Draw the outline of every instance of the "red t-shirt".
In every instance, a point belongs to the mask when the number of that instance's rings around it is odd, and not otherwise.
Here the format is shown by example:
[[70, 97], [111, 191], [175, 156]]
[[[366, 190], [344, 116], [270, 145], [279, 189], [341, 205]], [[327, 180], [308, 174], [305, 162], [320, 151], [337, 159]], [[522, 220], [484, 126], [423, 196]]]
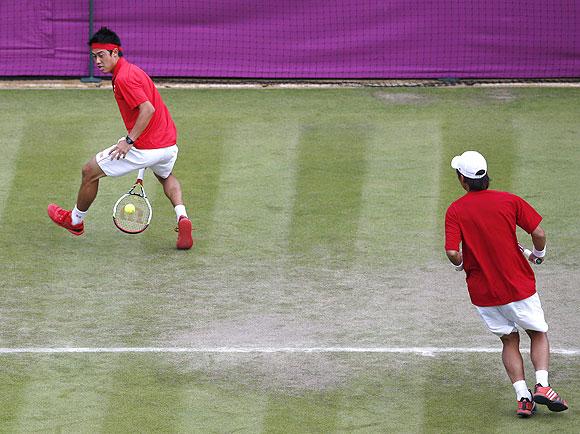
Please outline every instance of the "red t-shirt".
[[177, 136], [176, 128], [170, 114], [153, 82], [145, 72], [135, 65], [120, 57], [113, 73], [113, 90], [122, 117], [128, 132], [132, 130], [139, 114], [138, 106], [148, 100], [156, 109], [148, 125], [135, 142], [135, 147], [139, 149], [152, 149], [168, 147], [176, 144]]
[[459, 250], [459, 246], [462, 242], [462, 252], [467, 284], [472, 303], [478, 306], [498, 306], [525, 299], [535, 293], [535, 276], [528, 261], [518, 249], [516, 234], [516, 224], [528, 233], [536, 229], [543, 218], [525, 200], [511, 193], [491, 190], [469, 192], [451, 204], [447, 210], [445, 218], [445, 250]]

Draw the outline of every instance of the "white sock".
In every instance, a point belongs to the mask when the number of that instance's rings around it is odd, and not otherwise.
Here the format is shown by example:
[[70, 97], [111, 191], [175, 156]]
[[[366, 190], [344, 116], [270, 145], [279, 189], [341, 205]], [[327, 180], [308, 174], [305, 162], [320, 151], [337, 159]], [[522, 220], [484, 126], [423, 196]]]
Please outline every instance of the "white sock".
[[548, 371], [544, 370], [539, 370], [537, 371], [536, 372], [536, 382], [540, 384], [540, 385], [544, 387], [548, 387], [549, 386], [548, 377]]
[[516, 392], [518, 402], [521, 398], [526, 398], [530, 400], [532, 399], [531, 393], [530, 392], [526, 384], [525, 380], [520, 380], [513, 383], [513, 386]]
[[183, 216], [187, 217], [186, 209], [184, 205], [183, 204], [175, 206], [175, 210], [177, 221], [179, 221], [180, 217]]
[[73, 226], [82, 223], [88, 210], [86, 211], [79, 211], [76, 205], [72, 211], [71, 218]]

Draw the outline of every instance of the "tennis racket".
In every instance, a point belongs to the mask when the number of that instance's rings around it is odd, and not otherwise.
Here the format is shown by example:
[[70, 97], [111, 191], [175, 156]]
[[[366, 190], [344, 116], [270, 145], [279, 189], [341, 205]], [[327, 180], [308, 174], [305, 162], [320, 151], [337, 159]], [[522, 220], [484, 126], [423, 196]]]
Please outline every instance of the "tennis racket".
[[113, 208], [113, 221], [116, 227], [123, 232], [130, 234], [137, 234], [142, 232], [149, 226], [152, 216], [152, 209], [149, 201], [147, 198], [143, 185], [144, 169], [140, 169], [135, 183], [130, 190], [118, 199]]
[[[529, 260], [532, 253], [533, 252], [526, 248], [522, 245], [518, 243], [518, 247], [522, 254]], [[543, 258], [538, 258], [536, 257], [532, 262], [538, 265], [542, 263], [543, 262]]]

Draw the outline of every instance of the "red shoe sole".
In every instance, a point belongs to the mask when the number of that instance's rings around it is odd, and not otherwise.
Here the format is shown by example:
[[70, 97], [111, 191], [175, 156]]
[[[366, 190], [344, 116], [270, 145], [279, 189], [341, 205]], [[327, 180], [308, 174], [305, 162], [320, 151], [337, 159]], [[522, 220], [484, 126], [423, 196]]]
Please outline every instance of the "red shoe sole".
[[184, 250], [188, 250], [193, 246], [192, 229], [192, 224], [190, 220], [186, 218], [181, 218], [178, 223], [178, 237], [176, 245], [177, 249]]

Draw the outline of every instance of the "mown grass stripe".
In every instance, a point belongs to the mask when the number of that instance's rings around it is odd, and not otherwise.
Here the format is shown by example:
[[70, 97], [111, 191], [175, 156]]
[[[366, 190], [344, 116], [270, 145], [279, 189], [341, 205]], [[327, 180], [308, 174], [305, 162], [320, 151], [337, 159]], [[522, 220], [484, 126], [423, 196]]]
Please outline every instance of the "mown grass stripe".
[[[65, 207], [72, 207], [76, 196], [82, 164], [93, 155], [95, 143], [102, 139], [102, 134], [90, 124], [99, 115], [92, 99], [70, 93], [65, 96], [60, 92], [41, 92], [19, 93], [11, 96], [13, 112], [21, 117], [16, 122], [8, 114], [8, 119], [1, 123], [2, 130], [9, 129], [10, 133], [2, 136], [15, 138], [14, 132], [22, 127], [20, 141], [24, 144], [12, 153], [6, 152], [9, 168], [2, 167], [0, 173], [13, 173], [5, 199], [6, 206], [2, 219], [2, 239], [4, 246], [0, 255], [3, 263], [13, 265], [3, 273], [2, 292], [4, 342], [33, 339], [43, 343], [43, 333], [53, 333], [54, 329], [46, 324], [59, 324], [59, 332], [78, 333], [78, 329], [68, 308], [74, 304], [74, 311], [82, 306], [69, 289], [74, 288], [76, 296], [83, 286], [71, 280], [79, 250], [86, 252], [84, 248], [85, 239], [74, 239], [65, 231], [51, 223], [46, 212], [48, 202], [56, 202]], [[52, 393], [61, 396], [78, 394], [84, 396], [78, 400], [80, 408], [90, 408], [93, 415], [98, 413], [99, 397], [85, 395], [69, 383], [68, 379], [48, 377], [35, 384], [33, 373], [18, 380], [11, 389], [18, 396], [17, 404], [11, 406], [8, 418], [17, 431], [40, 431], [43, 424], [50, 420], [56, 428], [65, 424], [54, 416], [68, 413], [61, 402], [52, 398]], [[48, 372], [53, 369], [52, 360], [41, 359], [33, 366], [36, 371]], [[23, 218], [32, 230], [22, 231]], [[61, 111], [49, 109], [57, 106], [66, 108]], [[91, 209], [90, 224], [93, 231], [93, 213]], [[71, 342], [65, 338], [60, 342]]]
[[304, 124], [298, 151], [298, 167], [296, 177], [296, 193], [292, 215], [290, 242], [291, 251], [317, 260], [337, 257], [347, 259], [353, 256], [359, 217], [362, 204], [362, 192], [366, 168], [366, 150], [368, 139], [369, 125], [353, 122], [343, 124], [316, 122]]
[[[424, 262], [424, 258], [432, 258], [435, 241], [441, 237], [437, 229], [435, 215], [437, 211], [438, 197], [440, 146], [440, 131], [438, 123], [431, 119], [422, 119], [409, 115], [408, 119], [401, 121], [388, 120], [375, 130], [366, 154], [367, 168], [363, 191], [363, 205], [358, 225], [357, 247], [360, 260], [367, 261], [371, 258], [384, 258], [391, 261], [392, 257], [387, 251], [392, 248], [394, 239], [398, 247], [413, 245], [413, 255], [397, 257], [397, 265], [407, 261]], [[402, 196], [409, 200], [401, 200]], [[417, 242], [418, 236], [422, 242]], [[421, 154], [420, 159], [415, 156]]]
[[[15, 163], [18, 158], [20, 146], [22, 142], [25, 120], [21, 118], [19, 119], [12, 119], [11, 122], [4, 122], [0, 123], [0, 137], [2, 137], [2, 158], [0, 158], [0, 220], [1, 222], [4, 214], [4, 209], [8, 203], [8, 198], [10, 194], [15, 173], [16, 165]], [[13, 117], [9, 112], [6, 116]]]
[[210, 249], [214, 254], [251, 251], [256, 254], [279, 254], [280, 250], [286, 250], [290, 223], [289, 216], [293, 200], [296, 145], [299, 133], [297, 129], [290, 123], [276, 127], [262, 122], [255, 122], [248, 124], [240, 124], [234, 127], [224, 144], [224, 160], [222, 164], [220, 184], [213, 216], [211, 232], [208, 236], [211, 240]]

